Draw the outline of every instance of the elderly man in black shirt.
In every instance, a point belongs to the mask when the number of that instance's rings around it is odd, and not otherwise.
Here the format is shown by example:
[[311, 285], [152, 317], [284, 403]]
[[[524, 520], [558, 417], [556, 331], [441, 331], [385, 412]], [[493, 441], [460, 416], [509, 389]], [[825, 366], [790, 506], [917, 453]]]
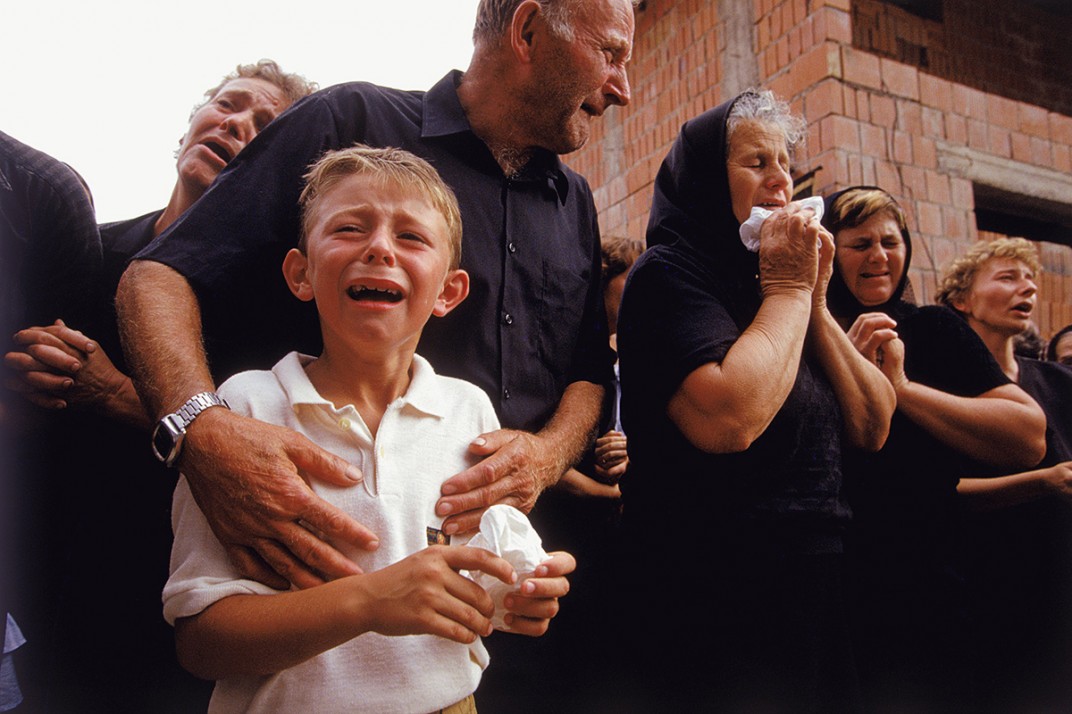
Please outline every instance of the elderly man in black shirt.
[[[587, 183], [556, 158], [585, 144], [592, 118], [630, 99], [625, 66], [631, 54], [634, 20], [631, 0], [481, 0], [474, 37], [475, 51], [468, 71], [449, 74], [428, 92], [406, 92], [360, 83], [331, 87], [297, 104], [265, 130], [221, 176], [199, 203], [139, 256], [122, 280], [118, 300], [124, 335], [139, 391], [155, 415], [178, 414], [159, 432], [155, 448], [183, 469], [205, 514], [240, 570], [269, 583], [305, 585], [354, 572], [356, 567], [320, 537], [375, 548], [378, 536], [313, 496], [301, 477], [347, 486], [361, 477], [352, 467], [291, 432], [209, 407], [214, 380], [237, 369], [270, 364], [285, 349], [316, 350], [314, 316], [287, 294], [277, 266], [299, 235], [296, 201], [303, 172], [323, 151], [356, 142], [400, 146], [430, 160], [459, 195], [465, 229], [463, 265], [470, 273], [473, 287], [465, 308], [427, 332], [419, 348], [440, 372], [472, 380], [488, 391], [506, 428], [476, 438], [471, 452], [482, 461], [446, 482], [437, 509], [448, 533], [472, 530], [488, 504], [504, 502], [526, 509], [577, 460], [591, 439], [612, 365], [602, 308], [597, 217]], [[565, 593], [565, 580], [548, 577], [544, 597]], [[202, 319], [214, 376], [199, 341]], [[564, 574], [571, 565], [556, 564], [551, 575]]]

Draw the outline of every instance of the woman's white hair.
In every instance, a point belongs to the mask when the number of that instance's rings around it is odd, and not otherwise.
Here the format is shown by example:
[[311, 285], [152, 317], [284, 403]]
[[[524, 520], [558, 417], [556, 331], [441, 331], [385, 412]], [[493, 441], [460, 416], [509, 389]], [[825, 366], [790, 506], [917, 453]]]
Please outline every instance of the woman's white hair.
[[727, 144], [738, 126], [746, 122], [757, 121], [777, 127], [783, 135], [788, 149], [791, 155], [803, 147], [806, 138], [807, 124], [803, 118], [792, 113], [788, 104], [769, 90], [758, 90], [750, 89], [740, 95], [734, 103], [727, 119]]

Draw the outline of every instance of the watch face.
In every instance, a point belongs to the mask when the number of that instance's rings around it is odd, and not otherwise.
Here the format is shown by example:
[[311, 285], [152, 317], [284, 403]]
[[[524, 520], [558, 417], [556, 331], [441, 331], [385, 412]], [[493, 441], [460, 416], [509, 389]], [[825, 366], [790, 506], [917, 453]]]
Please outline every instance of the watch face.
[[158, 424], [153, 433], [152, 438], [152, 446], [155, 456], [160, 460], [166, 462], [171, 455], [175, 442], [173, 437], [169, 430], [162, 424]]
[[152, 446], [156, 457], [170, 467], [178, 456], [180, 448], [185, 432], [181, 422], [176, 423], [176, 414], [169, 414], [159, 421], [152, 435]]

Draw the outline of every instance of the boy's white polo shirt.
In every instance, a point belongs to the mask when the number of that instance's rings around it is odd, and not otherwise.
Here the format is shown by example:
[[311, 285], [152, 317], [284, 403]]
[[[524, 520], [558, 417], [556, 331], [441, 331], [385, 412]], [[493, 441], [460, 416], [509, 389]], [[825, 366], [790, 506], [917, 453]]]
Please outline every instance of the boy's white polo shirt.
[[[363, 469], [364, 482], [343, 488], [313, 482], [314, 492], [356, 518], [380, 537], [380, 547], [371, 553], [339, 545], [365, 572], [377, 571], [427, 546], [426, 528], [440, 528], [443, 519], [433, 513], [442, 482], [468, 467], [467, 447], [475, 436], [498, 428], [498, 421], [487, 395], [473, 384], [435, 374], [428, 362], [415, 354], [408, 391], [386, 409], [375, 440], [354, 406], [337, 407], [318, 394], [303, 370], [312, 357], [290, 353], [269, 371], [242, 372], [223, 383], [219, 391], [235, 412], [293, 429], [315, 443]], [[209, 712], [277, 712], [290, 711], [343, 712], [429, 712], [445, 707], [474, 692], [489, 656], [479, 640], [469, 647], [432, 636], [388, 637], [369, 632], [289, 670], [264, 678], [236, 678], [217, 682]], [[272, 588], [239, 577], [194, 500], [184, 477], [176, 488], [172, 517], [175, 534], [170, 577], [164, 591], [164, 613], [169, 622], [198, 613], [221, 598], [237, 594], [272, 594]]]

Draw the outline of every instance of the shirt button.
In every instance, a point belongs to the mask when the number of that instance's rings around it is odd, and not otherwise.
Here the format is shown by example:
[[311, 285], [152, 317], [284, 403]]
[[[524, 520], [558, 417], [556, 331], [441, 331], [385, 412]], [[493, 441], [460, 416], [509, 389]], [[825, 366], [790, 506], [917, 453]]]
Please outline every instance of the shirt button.
[[510, 313], [506, 312], [503, 315], [503, 323], [508, 326], [513, 324], [514, 320], [513, 316]]
[[514, 241], [510, 241], [507, 246], [508, 250], [511, 254], [516, 253], [517, 249], [517, 245]]
[[503, 398], [507, 400], [511, 398], [510, 390], [508, 388], [504, 388], [503, 393]]
[[350, 419], [345, 418], [341, 418], [338, 423], [339, 427], [344, 430], [349, 430], [351, 425]]

